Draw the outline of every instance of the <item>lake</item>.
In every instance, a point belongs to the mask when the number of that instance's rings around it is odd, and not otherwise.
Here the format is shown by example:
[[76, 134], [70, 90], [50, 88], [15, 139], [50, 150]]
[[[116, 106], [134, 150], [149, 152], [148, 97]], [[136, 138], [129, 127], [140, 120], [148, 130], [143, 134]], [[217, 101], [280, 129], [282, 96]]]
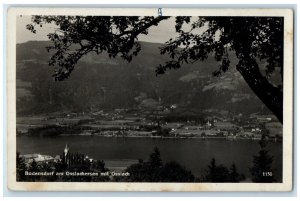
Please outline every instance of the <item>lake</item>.
[[[199, 176], [204, 174], [208, 164], [213, 157], [216, 159], [217, 164], [223, 164], [229, 167], [232, 163], [236, 164], [238, 171], [246, 175], [246, 177], [250, 177], [249, 169], [252, 165], [253, 156], [257, 154], [260, 148], [258, 142], [253, 140], [241, 140], [231, 141], [223, 139], [173, 139], [151, 138], [112, 138], [96, 136], [73, 136], [44, 137], [22, 136], [17, 136], [17, 151], [23, 154], [37, 153], [54, 156], [62, 153], [67, 142], [71, 152], [79, 152], [87, 155], [92, 158], [101, 160], [140, 159], [147, 160], [150, 154], [156, 145], [159, 148], [163, 162], [175, 160], [188, 169], [192, 171], [194, 175]], [[275, 177], [280, 181], [282, 177], [282, 143], [274, 142], [270, 142], [268, 145], [270, 155], [274, 156], [273, 167]]]

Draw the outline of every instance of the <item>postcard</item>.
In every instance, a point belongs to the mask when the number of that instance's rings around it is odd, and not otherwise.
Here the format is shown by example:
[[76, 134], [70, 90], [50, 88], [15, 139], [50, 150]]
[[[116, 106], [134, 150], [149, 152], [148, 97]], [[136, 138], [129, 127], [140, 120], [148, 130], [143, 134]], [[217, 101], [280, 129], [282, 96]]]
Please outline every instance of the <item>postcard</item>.
[[9, 7], [7, 18], [7, 120], [8, 188], [12, 191], [233, 191], [292, 191], [293, 176], [293, 9], [267, 9], [145, 8], [65, 8]]

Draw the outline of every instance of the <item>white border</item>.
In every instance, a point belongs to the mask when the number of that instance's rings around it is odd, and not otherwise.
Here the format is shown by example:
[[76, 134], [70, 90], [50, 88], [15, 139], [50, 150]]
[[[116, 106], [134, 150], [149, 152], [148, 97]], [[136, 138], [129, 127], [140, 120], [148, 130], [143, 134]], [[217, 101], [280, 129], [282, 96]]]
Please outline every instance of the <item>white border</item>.
[[9, 8], [7, 18], [7, 124], [8, 132], [7, 136], [8, 152], [8, 159], [13, 159], [8, 161], [8, 187], [10, 190], [33, 191], [109, 191], [292, 191], [292, 178], [293, 124], [293, 12], [289, 9], [229, 9], [225, 8], [221, 9], [193, 9], [187, 8], [183, 9], [173, 8], [163, 8], [163, 15], [166, 16], [230, 16], [284, 16], [284, 99], [283, 148], [283, 183], [262, 184], [254, 183], [117, 183], [110, 182], [104, 183], [84, 183], [72, 182], [68, 183], [64, 182], [16, 182], [16, 163], [15, 159], [16, 151], [16, 90], [16, 29], [16, 15], [84, 15], [85, 13], [89, 15], [119, 15], [143, 16], [148, 15], [157, 16], [157, 8], [67, 8]]

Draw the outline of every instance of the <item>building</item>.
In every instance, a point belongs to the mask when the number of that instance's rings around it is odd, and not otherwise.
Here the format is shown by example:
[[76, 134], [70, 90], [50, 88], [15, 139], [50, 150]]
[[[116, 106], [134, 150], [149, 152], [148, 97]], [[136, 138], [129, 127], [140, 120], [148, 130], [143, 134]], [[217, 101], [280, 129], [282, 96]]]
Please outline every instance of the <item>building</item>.
[[34, 154], [27, 154], [20, 156], [23, 157], [26, 164], [27, 163], [32, 163], [33, 161], [34, 159], [35, 161], [36, 162], [38, 163], [43, 162], [49, 162], [54, 160], [54, 158], [53, 157], [48, 155]]
[[58, 162], [62, 160], [61, 159], [60, 155], [56, 155], [54, 158], [54, 162]]
[[64, 158], [63, 156], [64, 161], [62, 161], [66, 164], [70, 163], [69, 162], [68, 157], [69, 159], [69, 147], [67, 143], [66, 146], [64, 150]]
[[239, 130], [239, 127], [236, 125], [230, 122], [223, 122], [217, 121], [219, 122], [215, 122], [214, 125], [215, 129], [222, 131], [235, 131]]
[[94, 160], [86, 155], [79, 153], [74, 153], [70, 152], [70, 149], [68, 144], [65, 145], [64, 151], [60, 158], [63, 164], [68, 167], [78, 167], [83, 165], [88, 164], [88, 163], [93, 161]]

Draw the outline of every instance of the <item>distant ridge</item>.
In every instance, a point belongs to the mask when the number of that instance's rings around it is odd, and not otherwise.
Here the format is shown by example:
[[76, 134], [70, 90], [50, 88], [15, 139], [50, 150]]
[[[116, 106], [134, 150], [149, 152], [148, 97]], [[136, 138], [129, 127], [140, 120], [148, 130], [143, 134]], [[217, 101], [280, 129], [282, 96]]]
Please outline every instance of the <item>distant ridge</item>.
[[[197, 110], [215, 109], [226, 110], [236, 113], [242, 113], [269, 112], [264, 105], [251, 90], [237, 71], [234, 66], [226, 73], [220, 77], [213, 77], [212, 72], [217, 69], [219, 64], [215, 61], [213, 57], [209, 57], [206, 61], [183, 66], [181, 69], [167, 71], [166, 74], [156, 77], [155, 74], [155, 68], [169, 59], [166, 55], [160, 55], [159, 50], [161, 44], [157, 43], [141, 42], [142, 48], [140, 54], [129, 63], [120, 58], [110, 59], [104, 54], [98, 55], [90, 54], [81, 59], [74, 71], [69, 79], [61, 82], [54, 82], [52, 77], [53, 71], [53, 67], [48, 66], [48, 62], [50, 55], [44, 48], [52, 43], [49, 41], [30, 41], [25, 43], [17, 44], [17, 112], [20, 114], [35, 114], [59, 111], [96, 111], [102, 109], [109, 110], [117, 108], [138, 108], [143, 100], [150, 99], [158, 102], [162, 105], [178, 104], [182, 108]], [[236, 61], [233, 55], [229, 55], [232, 57], [232, 66]]]

